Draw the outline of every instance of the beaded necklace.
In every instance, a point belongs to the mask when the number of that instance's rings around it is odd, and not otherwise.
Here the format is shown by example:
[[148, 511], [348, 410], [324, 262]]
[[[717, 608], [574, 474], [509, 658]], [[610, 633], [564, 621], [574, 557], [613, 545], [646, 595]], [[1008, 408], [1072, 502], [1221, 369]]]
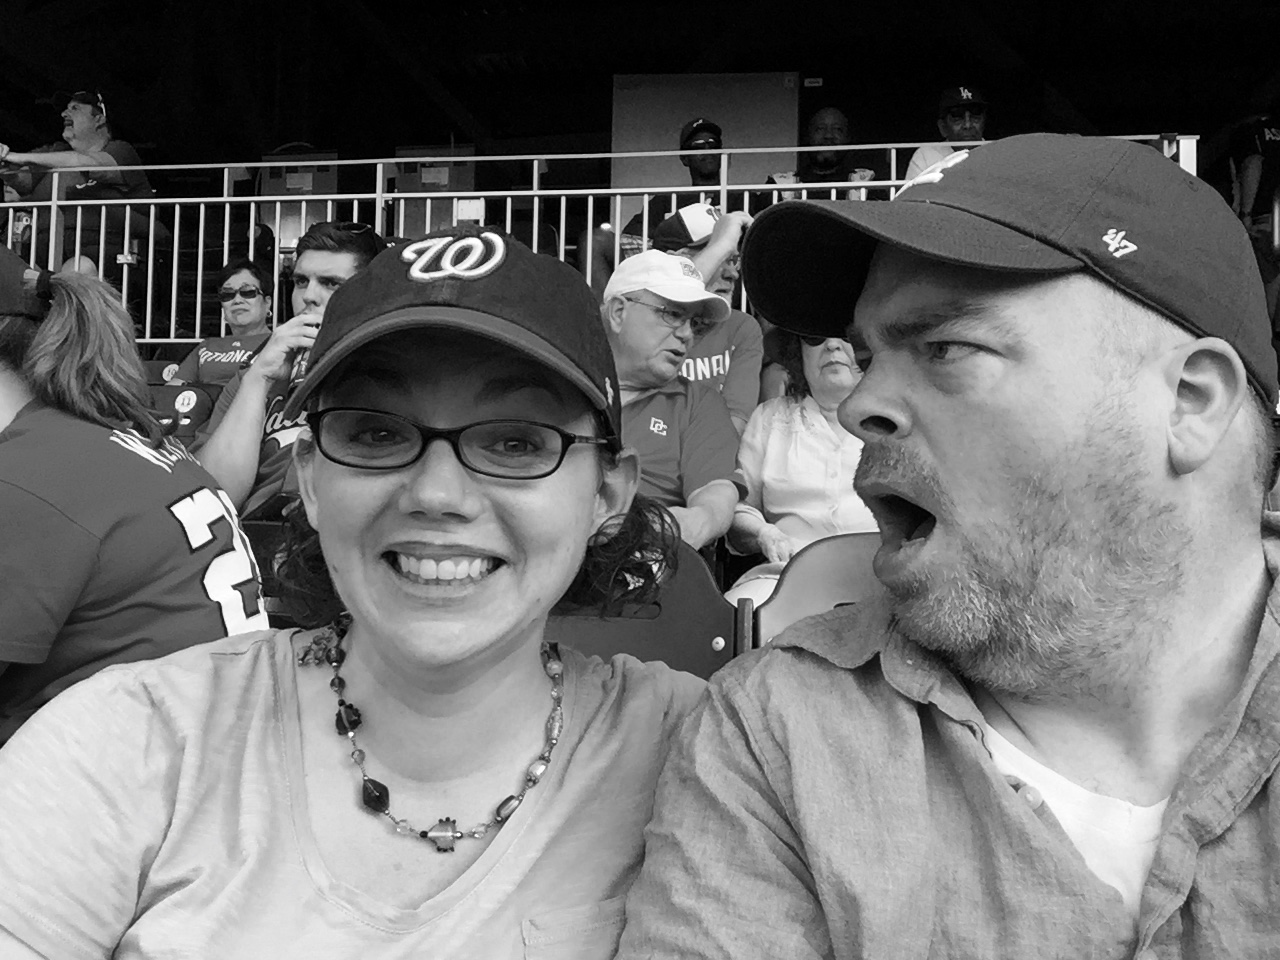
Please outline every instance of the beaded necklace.
[[358, 745], [355, 732], [362, 723], [360, 710], [344, 698], [345, 682], [339, 673], [346, 654], [342, 645], [350, 621], [343, 618], [315, 637], [309, 646], [298, 655], [299, 665], [328, 663], [334, 672], [329, 685], [338, 697], [335, 724], [338, 734], [347, 738], [351, 748], [350, 755], [362, 778], [361, 798], [366, 810], [389, 818], [398, 834], [431, 842], [439, 853], [454, 852], [456, 841], [464, 839], [482, 839], [492, 830], [497, 830], [515, 813], [527, 794], [544, 776], [563, 729], [563, 666], [556, 644], [543, 643], [541, 651], [543, 669], [551, 681], [551, 709], [545, 725], [546, 738], [542, 752], [526, 769], [521, 789], [499, 803], [490, 819], [466, 831], [458, 831], [456, 818], [439, 818], [435, 826], [421, 831], [405, 819], [394, 816], [390, 811], [390, 792], [387, 786], [368, 775], [365, 765], [366, 754]]

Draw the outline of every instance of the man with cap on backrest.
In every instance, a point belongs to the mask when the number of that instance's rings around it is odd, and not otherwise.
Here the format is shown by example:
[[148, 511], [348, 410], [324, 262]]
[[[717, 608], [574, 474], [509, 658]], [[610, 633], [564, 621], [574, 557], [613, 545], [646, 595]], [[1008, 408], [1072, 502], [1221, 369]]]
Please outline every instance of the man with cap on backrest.
[[800, 622], [722, 670], [683, 729], [659, 785], [643, 870], [630, 896], [621, 957], [1273, 957], [1280, 953], [1279, 865], [1271, 838], [1280, 835], [1280, 804], [1272, 804], [1272, 777], [1280, 758], [1279, 516], [1262, 510], [1272, 476], [1277, 370], [1258, 272], [1246, 233], [1215, 191], [1148, 147], [1119, 140], [1034, 134], [955, 154], [886, 203], [787, 202], [760, 214], [743, 246], [750, 300], [771, 320], [800, 334], [849, 337], [865, 375], [838, 412], [841, 423], [865, 443], [854, 487], [879, 521], [882, 543], [873, 566], [884, 591]]
[[[936, 122], [939, 133], [948, 142], [970, 142], [984, 140], [987, 103], [981, 92], [976, 87], [963, 85], [945, 89], [940, 96]], [[913, 153], [905, 173], [905, 179], [910, 180], [929, 167], [951, 155], [955, 149], [946, 142], [922, 145]]]
[[677, 520], [683, 540], [700, 549], [726, 533], [743, 489], [736, 462], [738, 438], [723, 398], [711, 384], [686, 381], [679, 374], [692, 343], [695, 325], [722, 323], [729, 315], [729, 304], [705, 288], [704, 279], [690, 259], [652, 249], [622, 262], [609, 280], [601, 310], [617, 370], [621, 394], [623, 441], [640, 454], [641, 477], [639, 491], [668, 507]]
[[[735, 248], [717, 264], [708, 264], [706, 288], [726, 301], [731, 308], [727, 317], [721, 322], [699, 322], [694, 331], [694, 340], [679, 372], [685, 380], [714, 384], [727, 405], [736, 431], [741, 434], [759, 398], [761, 365], [763, 358], [763, 336], [759, 323], [747, 314], [731, 307], [739, 272], [740, 255]], [[720, 211], [708, 203], [695, 203], [683, 207], [654, 228], [653, 243], [655, 249], [695, 259], [706, 247], [721, 216]]]

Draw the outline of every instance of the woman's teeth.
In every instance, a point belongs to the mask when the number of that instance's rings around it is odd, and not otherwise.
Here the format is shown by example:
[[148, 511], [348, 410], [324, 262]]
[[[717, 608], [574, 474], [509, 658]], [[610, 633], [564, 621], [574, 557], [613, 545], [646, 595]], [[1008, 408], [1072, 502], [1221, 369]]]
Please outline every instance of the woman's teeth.
[[452, 581], [482, 578], [492, 571], [497, 562], [491, 558], [480, 558], [462, 557], [438, 560], [428, 558], [420, 559], [396, 552], [397, 567], [402, 574], [423, 581]]

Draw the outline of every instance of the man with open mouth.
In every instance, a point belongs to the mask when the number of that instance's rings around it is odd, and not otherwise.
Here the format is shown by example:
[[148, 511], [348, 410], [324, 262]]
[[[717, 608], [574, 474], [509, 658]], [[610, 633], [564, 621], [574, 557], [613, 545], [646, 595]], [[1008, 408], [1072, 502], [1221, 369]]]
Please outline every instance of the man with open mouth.
[[1269, 791], [1280, 754], [1280, 633], [1273, 580], [1280, 561], [1280, 518], [1262, 507], [1273, 480], [1277, 368], [1260, 279], [1245, 232], [1216, 193], [1151, 148], [1118, 140], [1034, 134], [954, 154], [909, 183], [892, 203], [791, 202], [760, 214], [742, 251], [749, 299], [770, 322], [804, 335], [848, 336], [865, 375], [839, 410], [839, 421], [865, 443], [854, 487], [876, 515], [884, 542], [873, 564], [884, 595], [804, 621], [718, 674], [661, 779], [642, 872], [630, 899], [621, 957], [1260, 957], [1280, 954], [1280, 867], [1274, 853], [1280, 818]]

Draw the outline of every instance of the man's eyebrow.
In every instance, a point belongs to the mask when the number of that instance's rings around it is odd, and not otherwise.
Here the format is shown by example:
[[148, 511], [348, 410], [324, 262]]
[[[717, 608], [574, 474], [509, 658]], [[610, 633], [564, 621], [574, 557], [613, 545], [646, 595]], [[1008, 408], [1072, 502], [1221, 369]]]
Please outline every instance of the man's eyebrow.
[[[890, 321], [876, 329], [877, 339], [887, 346], [894, 346], [914, 340], [943, 328], [962, 328], [981, 327], [984, 331], [1011, 336], [1016, 335], [1016, 329], [1004, 316], [999, 308], [981, 301], [955, 300], [942, 303], [923, 310], [913, 312], [910, 316]], [[868, 350], [864, 333], [851, 325], [849, 329], [850, 338], [856, 349]]]

